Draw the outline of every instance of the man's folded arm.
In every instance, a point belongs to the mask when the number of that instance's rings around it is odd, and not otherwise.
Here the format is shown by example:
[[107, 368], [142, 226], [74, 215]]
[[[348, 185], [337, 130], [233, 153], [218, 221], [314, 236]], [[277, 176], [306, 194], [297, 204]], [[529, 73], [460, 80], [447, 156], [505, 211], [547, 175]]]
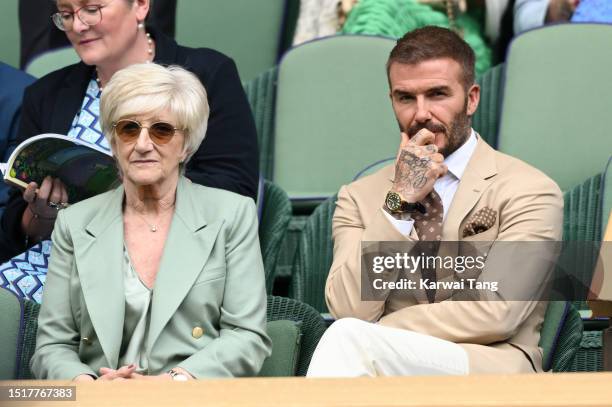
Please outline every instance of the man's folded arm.
[[[339, 192], [333, 219], [334, 260], [327, 279], [326, 288], [326, 302], [334, 318], [353, 317], [368, 321], [377, 321], [384, 311], [385, 301], [362, 301], [361, 288], [361, 242], [391, 241], [415, 241], [415, 235], [404, 236], [387, 218], [381, 208], [375, 208], [370, 224], [364, 225], [363, 219], [356, 203], [347, 186], [343, 186]], [[381, 298], [387, 298], [383, 292], [378, 292]]]
[[533, 312], [552, 269], [562, 235], [563, 205], [562, 194], [556, 185], [545, 177], [541, 182], [534, 182], [529, 190], [514, 195], [506, 203], [504, 211], [500, 214], [500, 232], [491, 249], [479, 280], [499, 283], [501, 292], [489, 294], [486, 301], [445, 301], [438, 303], [418, 305], [397, 310], [382, 317], [380, 321], [382, 325], [415, 331], [459, 343], [487, 344], [508, 339]]

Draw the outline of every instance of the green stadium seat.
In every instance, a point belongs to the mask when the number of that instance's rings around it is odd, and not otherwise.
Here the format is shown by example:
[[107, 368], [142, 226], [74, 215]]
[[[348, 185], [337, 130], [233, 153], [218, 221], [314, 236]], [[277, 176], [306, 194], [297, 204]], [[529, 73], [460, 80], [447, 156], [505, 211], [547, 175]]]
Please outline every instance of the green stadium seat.
[[585, 331], [583, 334], [579, 349], [576, 354], [568, 370], [572, 372], [597, 372], [603, 370], [603, 359], [602, 336], [602, 331]]
[[379, 159], [395, 155], [399, 142], [399, 132], [390, 102], [385, 67], [385, 62], [395, 43], [392, 39], [368, 36], [339, 35], [312, 41], [296, 47], [285, 54], [279, 65], [275, 115], [273, 180], [285, 190], [294, 203], [298, 201], [314, 201], [318, 203], [337, 192], [340, 186], [350, 182], [355, 174], [367, 164]]
[[612, 81], [607, 79], [612, 71], [612, 54], [609, 49], [612, 36], [612, 25], [600, 24], [560, 24], [526, 32], [514, 39], [510, 47], [505, 67], [504, 91], [499, 134], [497, 146], [501, 151], [524, 160], [547, 174], [565, 190], [602, 171], [612, 151], [612, 139], [608, 120], [612, 103]]
[[579, 313], [569, 302], [563, 301], [551, 301], [547, 308], [543, 325], [541, 329], [541, 334], [539, 345], [543, 350], [543, 368], [547, 371], [551, 369], [556, 372], [569, 371], [574, 358], [580, 346], [582, 338], [583, 327], [581, 318]]
[[[575, 186], [564, 193], [564, 210], [563, 241], [595, 242], [600, 240], [601, 232], [601, 197], [602, 175], [598, 174]], [[588, 286], [595, 266], [597, 247], [593, 245], [584, 244], [576, 251], [576, 255], [569, 258], [570, 264], [563, 264], [567, 269], [572, 271], [574, 277]], [[577, 300], [572, 303], [579, 310], [588, 310], [588, 306], [584, 300]]]
[[0, 61], [19, 69], [20, 64], [20, 34], [18, 12], [18, 0], [2, 0], [0, 3], [0, 38], [2, 43], [0, 46]]
[[361, 170], [354, 176], [353, 181], [355, 181], [363, 177], [370, 175], [391, 164], [395, 164], [396, 157], [394, 156], [379, 160], [367, 166]]
[[38, 78], [39, 78], [51, 72], [76, 63], [81, 60], [73, 47], [66, 47], [48, 51], [41, 54], [32, 59], [25, 68], [26, 72]]
[[176, 40], [180, 45], [192, 47], [209, 47], [224, 53], [234, 59], [243, 82], [250, 80], [276, 64], [283, 37], [284, 20], [286, 0], [269, 0], [263, 1], [241, 0], [178, 0], [176, 14]]
[[603, 176], [602, 185], [603, 195], [602, 193], [601, 215], [602, 223], [601, 233], [602, 239], [605, 232], [605, 228], [612, 212], [612, 155], [609, 159]]
[[258, 137], [259, 155], [260, 171], [260, 175], [266, 179], [271, 179], [273, 175], [274, 119], [276, 95], [277, 67], [273, 67], [264, 72], [245, 84], [245, 91], [253, 113]]
[[332, 220], [335, 209], [336, 196], [334, 195], [319, 205], [309, 217], [299, 237], [291, 282], [290, 293], [291, 297], [310, 305], [320, 312], [325, 313], [329, 312], [326, 304], [324, 291], [327, 277], [333, 260]]
[[258, 376], [263, 377], [282, 377], [295, 376], [300, 350], [301, 341], [300, 322], [296, 322], [288, 320], [279, 320], [275, 321], [271, 321], [267, 323], [266, 331], [272, 342], [272, 353], [264, 362]]
[[0, 288], [0, 308], [3, 312], [0, 312], [0, 325], [2, 328], [0, 336], [0, 380], [11, 380], [17, 376], [18, 362], [17, 356], [19, 352], [19, 345], [22, 339], [22, 328], [20, 325], [21, 308], [22, 304], [16, 295], [7, 289]]
[[259, 228], [259, 234], [261, 249], [266, 277], [266, 287], [269, 294], [272, 292], [275, 276], [276, 266], [281, 246], [284, 240], [291, 217], [291, 204], [287, 195], [282, 189], [273, 183], [266, 180], [264, 184], [262, 212], [260, 217]]
[[[292, 321], [298, 324], [300, 330], [299, 349], [296, 366], [296, 375], [301, 376], [305, 376], [313, 353], [318, 343], [326, 328], [325, 322], [317, 311], [307, 304], [286, 297], [268, 296], [267, 309], [267, 319], [270, 325], [272, 321], [285, 320]], [[289, 356], [292, 350], [286, 350], [285, 357]]]
[[500, 64], [489, 69], [481, 76], [477, 78], [477, 82], [480, 86], [481, 90], [479, 106], [476, 112], [472, 118], [472, 126], [489, 145], [496, 147], [497, 143], [497, 136], [499, 129], [499, 119], [501, 107], [502, 95], [503, 75], [504, 65]]

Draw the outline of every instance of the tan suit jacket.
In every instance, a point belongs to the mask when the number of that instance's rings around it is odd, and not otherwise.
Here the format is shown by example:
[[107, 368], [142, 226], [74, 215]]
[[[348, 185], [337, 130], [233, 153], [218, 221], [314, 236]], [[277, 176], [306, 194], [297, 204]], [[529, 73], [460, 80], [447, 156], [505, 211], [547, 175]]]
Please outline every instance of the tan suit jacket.
[[[410, 330], [458, 343], [468, 352], [471, 373], [510, 373], [542, 371], [542, 350], [537, 346], [547, 303], [534, 301], [445, 301], [433, 303], [423, 303], [422, 299], [390, 291], [385, 301], [361, 301], [360, 250], [362, 241], [413, 241], [419, 239], [413, 229], [411, 236], [404, 236], [392, 225], [381, 210], [386, 194], [391, 187], [394, 176], [394, 166], [390, 165], [369, 176], [341, 188], [333, 220], [334, 260], [326, 283], [326, 301], [331, 312], [335, 318], [353, 317], [387, 326]], [[479, 241], [560, 241], [562, 237], [563, 199], [558, 186], [544, 174], [521, 161], [496, 151], [479, 137], [476, 148], [466, 168], [445, 219], [442, 239], [446, 241], [474, 240]], [[483, 232], [464, 239], [461, 232], [471, 215], [487, 206], [498, 213], [495, 225]], [[517, 263], [514, 268], [490, 270], [487, 263], [483, 272], [538, 274], [542, 264], [520, 264], [521, 256], [516, 256]]]

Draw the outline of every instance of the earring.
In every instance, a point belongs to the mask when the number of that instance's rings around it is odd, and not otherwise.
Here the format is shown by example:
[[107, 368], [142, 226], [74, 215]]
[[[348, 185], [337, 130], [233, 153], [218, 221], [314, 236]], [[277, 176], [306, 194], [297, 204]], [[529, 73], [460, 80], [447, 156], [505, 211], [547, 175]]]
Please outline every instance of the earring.
[[144, 24], [141, 22], [139, 22], [137, 26], [138, 29], [144, 29]]

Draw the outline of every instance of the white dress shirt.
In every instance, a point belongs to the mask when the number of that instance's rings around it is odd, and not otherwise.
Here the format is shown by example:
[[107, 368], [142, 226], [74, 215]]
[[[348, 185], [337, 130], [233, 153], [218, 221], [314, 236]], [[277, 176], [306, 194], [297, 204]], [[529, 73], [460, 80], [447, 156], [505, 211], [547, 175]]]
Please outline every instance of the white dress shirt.
[[[471, 134], [466, 142], [443, 161], [448, 166], [448, 172], [443, 176], [437, 179], [434, 184], [434, 189], [440, 197], [443, 205], [443, 219], [445, 219], [466, 167], [477, 145], [477, 136], [472, 128]], [[414, 219], [398, 220], [381, 208], [386, 217], [395, 227], [399, 232], [406, 236], [411, 233], [414, 223]]]

